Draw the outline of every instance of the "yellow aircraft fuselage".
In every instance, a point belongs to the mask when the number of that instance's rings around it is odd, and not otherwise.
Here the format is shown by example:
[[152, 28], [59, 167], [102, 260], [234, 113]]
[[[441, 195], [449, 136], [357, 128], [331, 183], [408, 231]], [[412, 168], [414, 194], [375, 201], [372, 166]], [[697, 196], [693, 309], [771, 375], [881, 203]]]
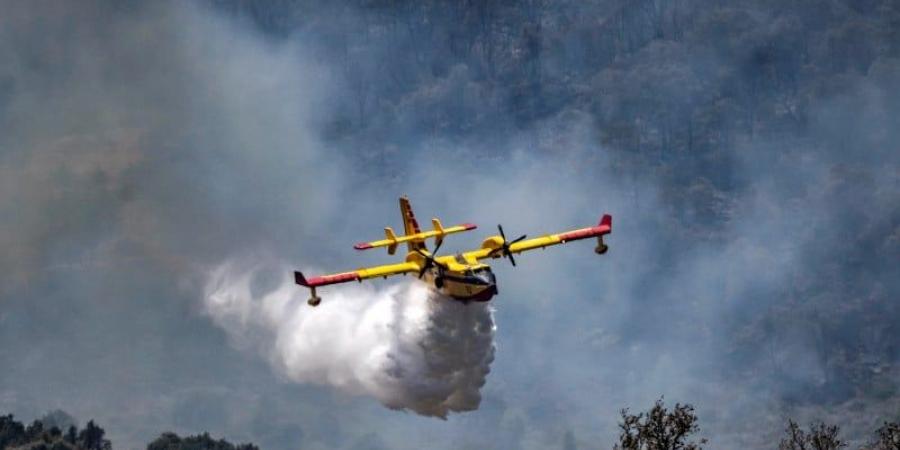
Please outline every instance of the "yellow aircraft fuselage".
[[[480, 302], [486, 302], [498, 293], [495, 276], [488, 265], [474, 261], [466, 261], [464, 255], [439, 257], [435, 260], [443, 264], [446, 268], [435, 265], [425, 272], [421, 280], [429, 284], [437, 292], [451, 298], [465, 302], [473, 301]], [[420, 257], [419, 253], [411, 252], [407, 259]]]

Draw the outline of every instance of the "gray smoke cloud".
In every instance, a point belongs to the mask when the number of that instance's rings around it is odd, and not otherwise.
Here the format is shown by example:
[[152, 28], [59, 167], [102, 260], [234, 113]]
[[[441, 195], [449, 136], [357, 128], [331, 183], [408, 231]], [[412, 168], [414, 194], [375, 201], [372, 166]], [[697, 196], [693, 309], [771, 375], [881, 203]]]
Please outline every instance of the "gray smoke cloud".
[[[120, 4], [98, 1], [75, 5], [50, 2], [4, 2], [0, 28], [2, 102], [0, 106], [0, 222], [0, 358], [5, 369], [0, 377], [0, 409], [26, 419], [42, 415], [45, 409], [62, 408], [85, 422], [91, 417], [104, 424], [116, 446], [139, 448], [165, 428], [194, 433], [202, 428], [272, 447], [303, 438], [295, 420], [284, 420], [273, 399], [278, 383], [267, 368], [228, 354], [227, 340], [201, 312], [206, 269], [245, 249], [272, 247], [273, 242], [311, 242], [310, 233], [322, 231], [331, 219], [341, 189], [335, 174], [341, 155], [323, 155], [314, 131], [320, 114], [327, 110], [328, 72], [297, 46], [272, 45], [241, 23], [231, 22], [194, 3]], [[240, 379], [251, 379], [272, 389], [240, 387]]]
[[[463, 304], [434, 292], [423, 283], [414, 281], [382, 288], [351, 287], [338, 291], [315, 309], [311, 309], [289, 276], [290, 265], [250, 259], [226, 262], [212, 272], [204, 293], [206, 312], [242, 346], [252, 346], [267, 354], [272, 365], [293, 382], [329, 385], [353, 394], [371, 395], [391, 409], [408, 409], [422, 415], [446, 418], [448, 413], [476, 410], [482, 400], [479, 391], [484, 384], [494, 357], [494, 324], [491, 309], [486, 303]], [[280, 280], [272, 286], [260, 286], [259, 279], [273, 276]]]
[[[659, 397], [697, 404], [703, 433], [715, 448], [771, 448], [786, 418], [840, 420], [856, 442], [897, 411], [896, 293], [898, 286], [898, 59], [889, 55], [874, 56], [863, 68], [812, 87], [802, 86], [806, 136], [763, 134], [738, 113], [779, 114], [800, 107], [786, 100], [775, 112], [736, 106], [711, 94], [747, 89], [746, 104], [764, 69], [755, 66], [787, 31], [809, 29], [787, 22], [720, 11], [695, 24], [708, 38], [650, 43], [561, 93], [551, 90], [553, 77], [585, 70], [580, 39], [592, 39], [593, 28], [550, 42], [543, 61], [546, 93], [487, 90], [478, 61], [435, 64], [425, 77], [411, 69], [427, 50], [428, 23], [397, 13], [401, 38], [371, 25], [365, 9], [343, 13], [314, 4], [305, 11], [313, 25], [275, 38], [241, 16], [228, 16], [204, 3], [6, 2], [0, 17], [0, 349], [0, 409], [29, 420], [57, 407], [104, 425], [117, 447], [138, 448], [166, 429], [256, 442], [267, 448], [555, 448], [570, 430], [579, 449], [609, 446], [616, 437], [615, 413], [622, 407], [643, 408]], [[284, 278], [296, 267], [328, 272], [387, 262], [384, 254], [353, 252], [350, 243], [377, 237], [382, 226], [398, 226], [395, 198], [408, 193], [421, 220], [436, 215], [447, 225], [471, 220], [481, 228], [448, 240], [445, 252], [475, 248], [499, 221], [510, 234], [539, 234], [592, 225], [607, 211], [615, 216], [609, 254], [598, 258], [583, 242], [522, 256], [517, 268], [495, 263], [501, 294], [493, 300], [494, 341], [486, 331], [490, 311], [471, 317], [437, 301], [410, 303], [415, 287], [380, 284], [324, 289], [321, 309], [305, 308], [305, 293]], [[672, 125], [687, 116], [720, 129], [691, 152], [640, 152], [663, 138], [642, 116], [633, 119], [640, 135], [616, 135], [596, 122], [632, 110], [671, 111]], [[392, 353], [353, 345], [325, 323], [349, 328], [381, 313], [387, 304], [417, 314], [384, 320], [400, 328], [428, 323], [406, 342], [386, 334]], [[456, 378], [416, 384], [460, 348], [444, 334], [460, 323], [482, 324], [473, 355]], [[520, 126], [515, 100], [564, 101], [571, 93], [577, 101]], [[387, 411], [381, 403], [436, 415], [475, 404], [478, 409], [441, 420]], [[345, 343], [346, 357], [332, 359], [323, 346], [303, 346], [319, 336]], [[576, 8], [584, 21], [608, 13], [601, 1]], [[803, 53], [814, 55], [840, 48], [840, 33]], [[721, 107], [699, 118], [679, 109], [705, 102]], [[404, 93], [402, 104], [387, 104], [380, 93]], [[371, 366], [351, 354], [376, 355]], [[431, 44], [453, 38], [434, 32]], [[393, 370], [412, 367], [415, 377]], [[838, 5], [835, 14], [854, 16]]]

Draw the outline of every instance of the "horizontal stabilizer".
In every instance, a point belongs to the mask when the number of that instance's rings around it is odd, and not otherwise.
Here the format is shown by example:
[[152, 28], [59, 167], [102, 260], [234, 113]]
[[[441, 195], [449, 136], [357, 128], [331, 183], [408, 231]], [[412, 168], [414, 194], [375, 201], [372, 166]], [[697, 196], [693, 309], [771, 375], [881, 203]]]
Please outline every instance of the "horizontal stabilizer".
[[355, 250], [364, 250], [381, 247], [388, 247], [388, 251], [391, 255], [398, 244], [409, 242], [424, 242], [426, 239], [433, 238], [440, 240], [446, 235], [472, 230], [478, 227], [474, 224], [466, 223], [446, 228], [442, 227], [439, 220], [433, 219], [434, 230], [426, 231], [404, 236], [396, 236], [391, 227], [385, 228], [385, 233], [386, 239], [370, 242], [362, 242], [354, 245]]

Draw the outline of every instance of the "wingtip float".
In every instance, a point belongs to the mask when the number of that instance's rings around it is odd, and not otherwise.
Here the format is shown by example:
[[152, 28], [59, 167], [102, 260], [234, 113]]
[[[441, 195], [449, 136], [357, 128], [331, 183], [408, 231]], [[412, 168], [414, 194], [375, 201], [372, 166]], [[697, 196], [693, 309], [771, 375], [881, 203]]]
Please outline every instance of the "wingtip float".
[[[483, 302], [488, 301], [498, 293], [495, 277], [489, 265], [479, 261], [488, 258], [507, 258], [514, 267], [516, 263], [514, 255], [527, 251], [589, 238], [597, 237], [596, 254], [603, 255], [609, 250], [602, 237], [612, 232], [612, 216], [606, 213], [595, 226], [529, 239], [524, 235], [508, 241], [502, 227], [498, 225], [499, 234], [486, 238], [479, 249], [453, 255], [436, 256], [446, 235], [477, 229], [476, 224], [466, 223], [445, 228], [438, 219], [432, 219], [433, 230], [425, 231], [420, 229], [408, 199], [401, 196], [400, 207], [404, 225], [404, 234], [398, 237], [391, 227], [385, 228], [385, 239], [376, 241], [356, 243], [353, 247], [358, 250], [386, 247], [389, 254], [393, 255], [400, 244], [407, 244], [408, 252], [404, 262], [360, 269], [353, 271], [306, 278], [301, 272], [295, 271], [294, 275], [296, 284], [309, 288], [312, 294], [307, 303], [312, 306], [320, 305], [322, 299], [316, 295], [316, 288], [327, 285], [404, 274], [412, 274], [429, 285], [436, 291], [456, 300], [466, 302], [472, 301]], [[425, 245], [427, 239], [435, 239], [434, 249], [430, 252]]]

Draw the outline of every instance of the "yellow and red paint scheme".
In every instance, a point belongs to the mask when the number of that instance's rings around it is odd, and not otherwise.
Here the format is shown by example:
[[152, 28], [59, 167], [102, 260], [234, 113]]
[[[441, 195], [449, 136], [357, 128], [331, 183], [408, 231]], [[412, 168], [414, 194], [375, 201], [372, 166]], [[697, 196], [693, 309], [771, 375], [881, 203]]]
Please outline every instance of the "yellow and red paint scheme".
[[[434, 230], [423, 232], [419, 229], [407, 197], [401, 197], [400, 202], [405, 234], [398, 238], [389, 227], [385, 229], [386, 239], [372, 242], [356, 244], [354, 248], [361, 250], [388, 246], [388, 252], [392, 255], [400, 243], [406, 243], [409, 249], [405, 262], [358, 269], [353, 271], [306, 278], [299, 272], [294, 272], [296, 283], [311, 289], [310, 305], [317, 306], [322, 300], [316, 296], [316, 288], [328, 285], [403, 274], [412, 274], [428, 284], [436, 291], [446, 296], [463, 302], [476, 301], [488, 301], [498, 293], [495, 277], [489, 266], [480, 260], [490, 258], [500, 258], [506, 256], [504, 236], [497, 235], [486, 238], [479, 249], [453, 255], [433, 256], [425, 247], [425, 239], [435, 238], [437, 247], [445, 235], [475, 229], [475, 225], [467, 223], [444, 229], [437, 219], [433, 219]], [[603, 240], [603, 236], [612, 232], [612, 217], [606, 213], [597, 225], [556, 234], [550, 234], [527, 240], [520, 239], [508, 244], [508, 254], [518, 254], [526, 251], [594, 237], [598, 238], [595, 253], [604, 254], [608, 249]]]

